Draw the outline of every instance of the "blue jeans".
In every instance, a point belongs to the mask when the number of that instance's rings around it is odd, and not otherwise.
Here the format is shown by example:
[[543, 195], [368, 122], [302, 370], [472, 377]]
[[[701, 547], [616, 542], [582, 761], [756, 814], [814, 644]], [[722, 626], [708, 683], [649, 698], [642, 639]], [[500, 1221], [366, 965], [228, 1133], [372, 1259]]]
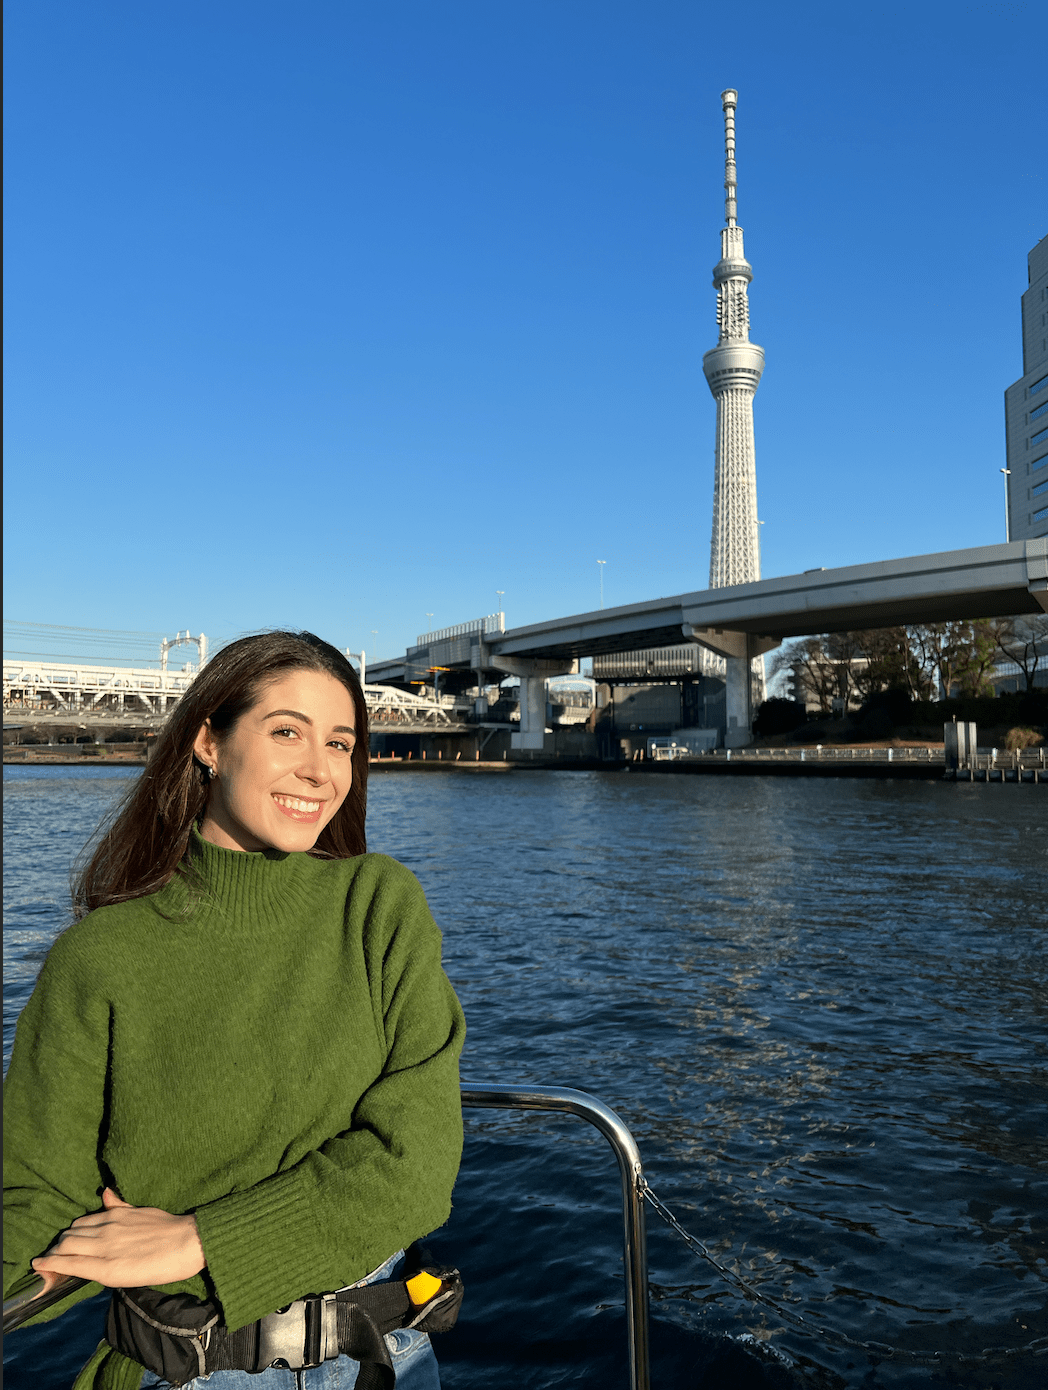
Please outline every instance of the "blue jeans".
[[[184, 1390], [250, 1390], [351, 1390], [356, 1384], [360, 1363], [345, 1354], [318, 1366], [297, 1370], [274, 1368], [258, 1373], [236, 1370], [219, 1370], [196, 1378], [186, 1384]], [[384, 1336], [395, 1371], [398, 1390], [440, 1390], [439, 1370], [428, 1335], [414, 1330], [398, 1329]], [[360, 1283], [386, 1282], [396, 1277], [404, 1263], [404, 1251], [399, 1251]], [[144, 1371], [138, 1390], [168, 1390], [170, 1383], [154, 1372]]]

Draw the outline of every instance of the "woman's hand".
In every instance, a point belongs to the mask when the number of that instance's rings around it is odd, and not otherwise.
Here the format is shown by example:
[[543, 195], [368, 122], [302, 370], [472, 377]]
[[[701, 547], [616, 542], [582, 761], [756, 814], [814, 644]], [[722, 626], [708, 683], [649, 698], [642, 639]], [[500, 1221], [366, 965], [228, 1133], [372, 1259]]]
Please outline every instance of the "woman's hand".
[[111, 1287], [134, 1287], [171, 1283], [192, 1277], [207, 1265], [193, 1215], [177, 1216], [154, 1207], [133, 1207], [108, 1188], [103, 1191], [103, 1210], [77, 1218], [44, 1254], [31, 1262], [34, 1271], [45, 1277], [50, 1273], [75, 1276]]

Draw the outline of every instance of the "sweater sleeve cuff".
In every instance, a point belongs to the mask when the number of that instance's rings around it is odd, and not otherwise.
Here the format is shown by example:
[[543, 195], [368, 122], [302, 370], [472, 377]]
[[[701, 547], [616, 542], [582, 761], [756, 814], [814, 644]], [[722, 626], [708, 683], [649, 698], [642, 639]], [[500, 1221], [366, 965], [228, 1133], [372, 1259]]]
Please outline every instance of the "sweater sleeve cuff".
[[289, 1171], [197, 1209], [195, 1215], [209, 1275], [221, 1305], [225, 1324], [230, 1332], [271, 1313], [289, 1300], [288, 1289], [296, 1290], [292, 1298], [316, 1291], [311, 1286], [317, 1275], [308, 1251], [315, 1248], [316, 1198], [300, 1175]]

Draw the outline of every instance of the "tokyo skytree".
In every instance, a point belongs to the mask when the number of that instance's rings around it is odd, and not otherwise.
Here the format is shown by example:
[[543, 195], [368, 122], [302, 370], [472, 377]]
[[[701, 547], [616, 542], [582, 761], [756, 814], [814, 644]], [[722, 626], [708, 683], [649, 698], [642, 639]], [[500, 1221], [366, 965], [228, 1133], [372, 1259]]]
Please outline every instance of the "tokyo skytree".
[[725, 123], [725, 225], [721, 231], [721, 258], [712, 272], [717, 294], [718, 345], [703, 356], [703, 371], [717, 404], [714, 495], [709, 588], [756, 582], [761, 578], [754, 448], [753, 399], [764, 368], [764, 350], [749, 341], [748, 287], [753, 272], [744, 255], [742, 227], [737, 224], [735, 141], [736, 90], [728, 89], [721, 94]]
[[[717, 405], [714, 492], [709, 588], [756, 582], [761, 577], [754, 446], [753, 399], [763, 371], [764, 351], [749, 340], [748, 286], [753, 272], [744, 255], [743, 230], [737, 223], [737, 180], [735, 156], [735, 111], [739, 94], [730, 88], [721, 94], [725, 125], [725, 225], [721, 231], [721, 258], [712, 272], [717, 295], [718, 346], [703, 355], [703, 370]], [[750, 661], [750, 708], [755, 708], [765, 697], [765, 677], [763, 656]]]

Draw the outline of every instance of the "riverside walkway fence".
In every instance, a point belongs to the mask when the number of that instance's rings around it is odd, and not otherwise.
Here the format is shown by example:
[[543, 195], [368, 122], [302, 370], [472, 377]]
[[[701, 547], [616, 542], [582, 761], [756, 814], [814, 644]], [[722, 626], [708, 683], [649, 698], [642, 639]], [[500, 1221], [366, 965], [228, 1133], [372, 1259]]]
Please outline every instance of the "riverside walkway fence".
[[945, 766], [943, 750], [925, 747], [900, 748], [840, 747], [818, 745], [814, 747], [762, 747], [689, 751], [682, 744], [674, 747], [655, 749], [652, 755], [654, 761], [701, 762], [768, 762], [783, 763], [808, 762], [855, 762], [876, 763], [915, 762], [927, 765]]
[[785, 768], [799, 763], [823, 765], [827, 771], [853, 765], [926, 767], [932, 775], [938, 769], [947, 780], [1048, 783], [1048, 760], [1044, 747], [1012, 750], [994, 748], [969, 755], [958, 769], [947, 768], [944, 749], [924, 746], [879, 748], [817, 745], [813, 747], [752, 748], [718, 749], [687, 754], [682, 748], [659, 749], [656, 760], [710, 766], [733, 764], [753, 767], [775, 765]]
[[996, 749], [970, 754], [963, 765], [955, 769], [948, 769], [946, 775], [950, 780], [965, 781], [1023, 781], [1048, 783], [1048, 763], [1045, 747], [1014, 751]]

